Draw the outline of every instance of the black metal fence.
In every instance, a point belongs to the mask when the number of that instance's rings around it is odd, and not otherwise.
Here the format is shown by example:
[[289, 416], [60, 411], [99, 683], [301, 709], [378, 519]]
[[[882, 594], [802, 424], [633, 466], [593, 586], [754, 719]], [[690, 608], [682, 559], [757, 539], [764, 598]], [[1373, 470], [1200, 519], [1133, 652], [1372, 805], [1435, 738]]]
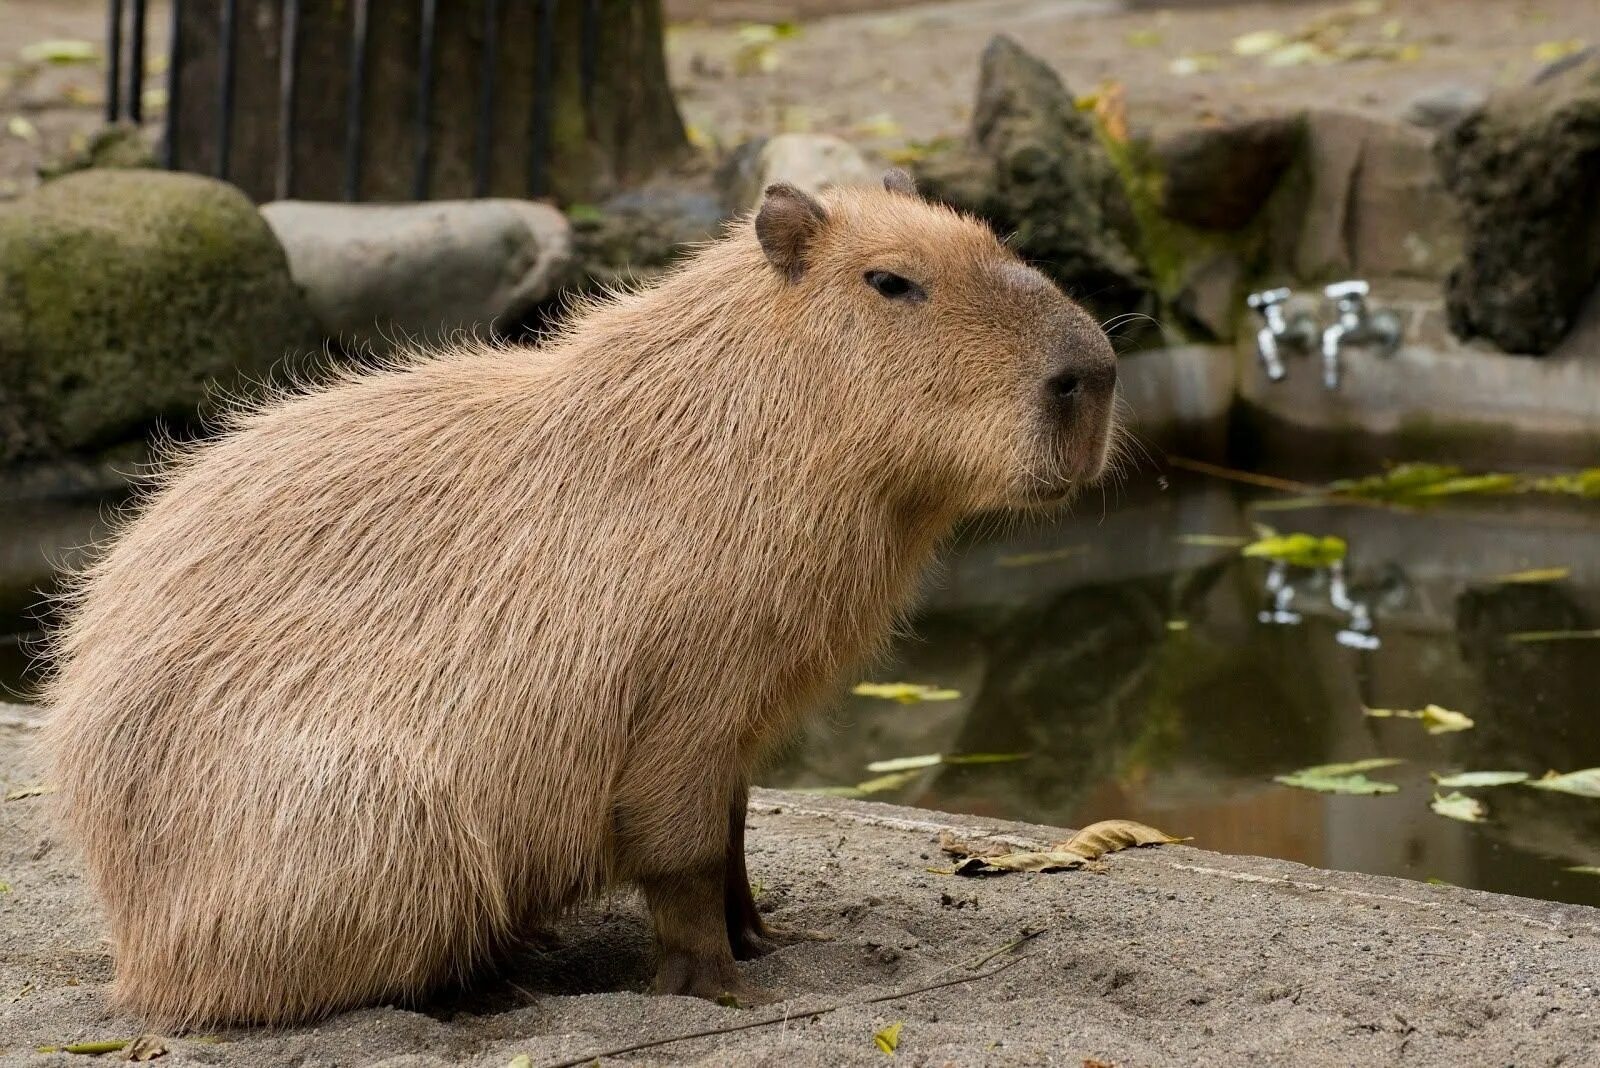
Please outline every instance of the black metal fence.
[[[167, 169], [193, 169], [185, 163], [195, 155], [182, 140], [195, 134], [179, 120], [185, 107], [210, 109], [209, 173], [225, 179], [233, 174], [235, 125], [241, 108], [275, 108], [276, 143], [271, 192], [280, 199], [297, 195], [297, 125], [305, 64], [302, 50], [305, 22], [302, 0], [278, 0], [276, 11], [279, 33], [276, 93], [269, 99], [240, 99], [236, 86], [240, 55], [240, 0], [213, 0], [216, 5], [217, 68], [209, 102], [184, 99], [191, 86], [186, 70], [191, 0], [170, 0], [170, 38], [161, 158]], [[525, 193], [533, 198], [549, 194], [558, 10], [564, 4], [580, 5], [578, 69], [585, 108], [594, 95], [602, 0], [483, 0], [473, 126], [472, 189], [474, 196], [487, 196], [497, 139], [497, 105], [500, 95], [502, 34], [509, 8], [533, 7], [531, 106], [528, 111]], [[407, 8], [417, 16], [418, 32], [413, 51], [411, 196], [419, 201], [431, 197], [435, 159], [436, 58], [440, 0], [350, 0], [346, 60], [341, 191], [345, 200], [361, 200], [373, 17]], [[143, 123], [148, 0], [108, 0], [106, 119]]]

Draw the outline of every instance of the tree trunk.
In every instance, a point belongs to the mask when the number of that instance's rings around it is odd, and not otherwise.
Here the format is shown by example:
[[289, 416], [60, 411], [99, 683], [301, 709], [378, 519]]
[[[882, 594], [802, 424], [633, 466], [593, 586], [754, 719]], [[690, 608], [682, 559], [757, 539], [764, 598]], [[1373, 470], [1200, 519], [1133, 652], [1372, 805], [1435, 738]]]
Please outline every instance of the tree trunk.
[[[548, 196], [562, 202], [589, 200], [646, 177], [687, 150], [684, 129], [667, 81], [659, 0], [234, 0], [232, 102], [224, 132], [224, 0], [184, 0], [179, 20], [174, 158], [177, 168], [226, 177], [259, 201], [283, 197], [387, 201], [475, 196]], [[285, 132], [284, 21], [298, 9], [291, 119]], [[431, 90], [424, 101], [424, 10], [436, 11], [431, 38]], [[358, 102], [353, 97], [358, 56], [363, 66]], [[365, 48], [357, 42], [364, 10]]]

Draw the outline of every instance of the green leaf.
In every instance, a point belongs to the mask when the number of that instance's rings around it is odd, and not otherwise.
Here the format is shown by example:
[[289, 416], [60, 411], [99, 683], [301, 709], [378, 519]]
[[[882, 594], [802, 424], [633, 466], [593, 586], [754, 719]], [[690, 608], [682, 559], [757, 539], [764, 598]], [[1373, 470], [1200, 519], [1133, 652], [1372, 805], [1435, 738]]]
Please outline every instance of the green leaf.
[[1560, 581], [1570, 577], [1571, 569], [1566, 567], [1548, 567], [1550, 568], [1529, 569], [1496, 576], [1492, 581], [1504, 584], [1534, 584]]
[[903, 1021], [898, 1021], [877, 1032], [873, 1036], [876, 1047], [883, 1053], [887, 1055], [893, 1055], [898, 1047], [903, 1026]]
[[1320, 537], [1303, 533], [1285, 535], [1272, 535], [1248, 544], [1240, 551], [1244, 557], [1262, 558], [1285, 562], [1295, 566], [1315, 568], [1327, 566], [1344, 559], [1347, 553], [1347, 546], [1344, 540], [1336, 536]]
[[1567, 866], [1564, 870], [1573, 873], [1593, 875], [1600, 875], [1600, 866], [1588, 865]]
[[129, 1044], [131, 1040], [103, 1040], [75, 1043], [61, 1047], [66, 1053], [95, 1055], [119, 1051], [125, 1049]]
[[1338, 777], [1400, 765], [1405, 761], [1400, 758], [1367, 758], [1356, 761], [1313, 766], [1301, 769], [1291, 774], [1319, 777]]
[[1578, 472], [1562, 474], [1535, 479], [1531, 487], [1538, 492], [1569, 495], [1590, 498], [1600, 497], [1600, 468], [1589, 468]]
[[524, 1054], [518, 1054], [507, 1063], [506, 1068], [532, 1068], [531, 1056]]
[[958, 699], [961, 695], [959, 691], [912, 683], [884, 683], [864, 682], [853, 687], [852, 691], [854, 695], [897, 701], [908, 704], [926, 701], [941, 701]]
[[939, 765], [943, 759], [942, 754], [925, 754], [919, 755], [874, 761], [866, 765], [866, 770], [873, 772], [892, 772], [924, 768]]
[[1527, 780], [1524, 785], [1536, 788], [1591, 798], [1600, 798], [1600, 767], [1580, 770], [1564, 774], [1549, 771], [1543, 778]]
[[1517, 771], [1472, 771], [1442, 776], [1435, 773], [1432, 777], [1438, 786], [1446, 788], [1475, 788], [1500, 786], [1525, 782], [1529, 777], [1528, 773]]
[[1392, 783], [1370, 780], [1365, 775], [1319, 776], [1299, 772], [1274, 777], [1274, 781], [1287, 786], [1325, 793], [1356, 795], [1379, 795], [1396, 793], [1400, 788]]
[[1600, 639], [1600, 628], [1589, 630], [1560, 630], [1517, 632], [1506, 635], [1508, 641], [1520, 643], [1536, 643], [1554, 641]]
[[87, 40], [67, 39], [47, 39], [30, 44], [21, 49], [19, 55], [24, 62], [33, 63], [69, 64], [94, 62], [99, 56], [93, 43]]
[[1431, 811], [1444, 817], [1461, 821], [1476, 823], [1485, 821], [1486, 810], [1479, 800], [1458, 792], [1453, 792], [1447, 795], [1434, 794], [1430, 804]]
[[1455, 732], [1470, 729], [1475, 725], [1473, 720], [1465, 714], [1431, 704], [1420, 710], [1404, 710], [1368, 708], [1363, 711], [1365, 715], [1372, 718], [1395, 718], [1412, 719], [1420, 721], [1429, 735]]
[[941, 762], [948, 765], [975, 765], [1013, 762], [1027, 759], [1033, 754], [1027, 753], [970, 753], [966, 754], [944, 754]]

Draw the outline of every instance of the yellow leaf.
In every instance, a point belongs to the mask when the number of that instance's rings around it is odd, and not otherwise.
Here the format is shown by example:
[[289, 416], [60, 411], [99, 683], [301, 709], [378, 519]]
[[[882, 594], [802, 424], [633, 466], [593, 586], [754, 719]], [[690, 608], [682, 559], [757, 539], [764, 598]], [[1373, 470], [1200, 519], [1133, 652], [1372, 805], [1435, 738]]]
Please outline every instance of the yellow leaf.
[[19, 54], [23, 62], [61, 64], [86, 63], [95, 61], [98, 57], [98, 53], [91, 41], [71, 39], [49, 39], [39, 41], [22, 48]]
[[897, 701], [908, 704], [926, 701], [941, 701], [958, 699], [961, 695], [959, 691], [912, 683], [882, 683], [864, 682], [855, 686], [852, 690], [854, 695]]
[[1155, 29], [1135, 29], [1128, 32], [1125, 36], [1126, 43], [1132, 47], [1155, 47], [1161, 45], [1163, 38], [1162, 32]]
[[29, 143], [37, 143], [39, 136], [37, 129], [31, 121], [22, 115], [14, 115], [7, 121], [6, 130], [12, 136]]
[[1239, 56], [1254, 56], [1266, 54], [1282, 47], [1289, 42], [1287, 36], [1278, 30], [1261, 30], [1245, 34], [1235, 38], [1232, 43], [1232, 51]]
[[903, 1026], [903, 1021], [898, 1021], [875, 1033], [873, 1037], [876, 1047], [886, 1055], [893, 1055], [898, 1047]]
[[1485, 822], [1486, 810], [1482, 803], [1475, 799], [1459, 792], [1453, 792], [1447, 795], [1434, 794], [1430, 806], [1432, 811], [1442, 816], [1464, 822]]
[[1499, 583], [1511, 583], [1524, 584], [1552, 582], [1564, 580], [1570, 576], [1571, 572], [1570, 568], [1564, 567], [1551, 567], [1549, 568], [1531, 569], [1498, 576], [1491, 581]]
[[1214, 55], [1203, 53], [1193, 53], [1175, 57], [1168, 65], [1169, 73], [1180, 77], [1216, 71], [1222, 68], [1222, 61]]
[[530, 1056], [526, 1054], [518, 1054], [511, 1059], [506, 1066], [506, 1068], [532, 1068], [532, 1064]]
[[855, 126], [855, 132], [863, 136], [886, 138], [891, 138], [899, 136], [901, 132], [901, 126], [889, 113], [878, 113], [863, 120]]
[[1574, 37], [1560, 40], [1549, 40], [1536, 45], [1533, 51], [1534, 58], [1541, 62], [1553, 62], [1574, 54], [1582, 50], [1587, 45], [1583, 38]]
[[1369, 708], [1364, 710], [1365, 715], [1372, 718], [1398, 718], [1419, 720], [1429, 734], [1438, 734], [1455, 732], [1470, 729], [1475, 725], [1473, 720], [1465, 714], [1444, 708], [1435, 704], [1431, 704], [1419, 710], [1377, 709]]

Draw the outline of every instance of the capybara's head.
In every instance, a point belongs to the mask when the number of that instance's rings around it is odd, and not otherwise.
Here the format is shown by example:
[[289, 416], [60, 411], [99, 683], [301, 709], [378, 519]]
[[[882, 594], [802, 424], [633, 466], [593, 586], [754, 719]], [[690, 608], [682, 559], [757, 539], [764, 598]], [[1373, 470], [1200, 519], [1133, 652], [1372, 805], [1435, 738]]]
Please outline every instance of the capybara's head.
[[880, 188], [833, 188], [814, 196], [782, 183], [767, 188], [754, 231], [782, 289], [780, 316], [805, 319], [805, 330], [862, 395], [839, 418], [862, 421], [861, 430], [899, 443], [904, 474], [911, 483], [930, 484], [962, 510], [1037, 506], [1064, 499], [1103, 474], [1113, 433], [1117, 362], [1107, 337], [1090, 315], [974, 219], [919, 197], [908, 174], [891, 170]]

